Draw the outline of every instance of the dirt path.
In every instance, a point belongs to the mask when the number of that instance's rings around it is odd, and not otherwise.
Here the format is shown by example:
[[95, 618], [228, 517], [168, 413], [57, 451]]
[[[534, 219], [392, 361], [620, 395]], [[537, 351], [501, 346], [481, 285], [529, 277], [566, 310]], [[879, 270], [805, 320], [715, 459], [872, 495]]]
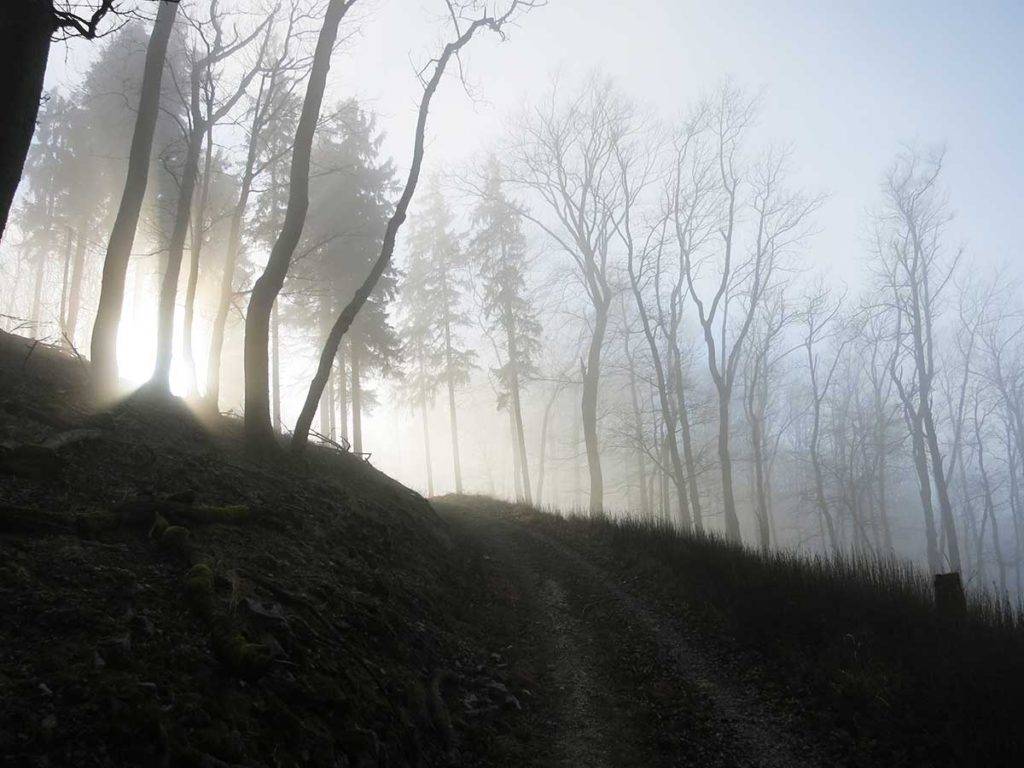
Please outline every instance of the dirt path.
[[511, 636], [508, 643], [540, 669], [536, 705], [544, 714], [539, 753], [524, 757], [528, 764], [551, 766], [733, 766], [796, 767], [823, 764], [775, 708], [739, 683], [735, 673], [720, 668], [715, 659], [685, 637], [674, 617], [662, 616], [638, 597], [634, 585], [622, 584], [571, 548], [485, 507], [446, 503], [437, 506], [468, 546], [478, 546], [492, 572], [508, 579], [521, 596], [510, 610], [516, 614], [495, 620], [508, 626], [533, 626], [533, 637]]

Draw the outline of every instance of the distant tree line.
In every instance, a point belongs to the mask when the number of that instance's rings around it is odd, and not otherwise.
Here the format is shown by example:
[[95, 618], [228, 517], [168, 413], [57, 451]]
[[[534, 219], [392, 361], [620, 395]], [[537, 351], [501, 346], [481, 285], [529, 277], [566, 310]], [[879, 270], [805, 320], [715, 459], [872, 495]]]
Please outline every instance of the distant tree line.
[[[538, 2], [446, 3], [449, 39], [419, 73], [422, 89], [407, 176], [381, 154], [383, 131], [373, 113], [353, 99], [327, 100], [327, 72], [356, 0], [297, 3], [255, 19], [217, 1], [160, 3], [149, 35], [135, 18], [112, 34], [74, 90], [47, 94], [17, 171], [22, 183], [4, 239], [6, 320], [89, 352], [94, 383], [105, 395], [118, 391], [117, 342], [124, 308], [159, 296], [148, 352], [154, 357], [150, 394], [168, 397], [173, 359], [182, 363], [187, 393], [210, 411], [241, 400], [249, 446], [257, 456], [276, 452], [282, 431], [282, 361], [300, 357], [316, 373], [298, 384], [306, 394], [289, 440], [297, 452], [312, 438], [366, 453], [365, 415], [388, 394], [415, 410], [416, 452], [429, 494], [441, 489], [440, 467], [456, 491], [479, 489], [601, 515], [620, 510], [762, 548], [798, 547], [826, 553], [910, 557], [1006, 594], [1024, 594], [1024, 328], [1018, 287], [1009, 273], [975, 269], [952, 239], [942, 151], [912, 147], [896, 154], [870, 208], [863, 274], [849, 290], [815, 267], [814, 234], [823, 197], [793, 183], [794, 154], [759, 140], [759, 100], [727, 83], [696, 102], [676, 124], [666, 124], [599, 74], [526, 104], [474, 167], [430, 177], [416, 206], [431, 100], [460, 52], [483, 30], [499, 33]], [[111, 6], [97, 3], [96, 14], [48, 30], [95, 36]], [[449, 433], [442, 466], [431, 419], [436, 410]], [[487, 428], [465, 428], [478, 400], [487, 403]], [[14, 140], [0, 136], [5, 159], [17, 155]]]

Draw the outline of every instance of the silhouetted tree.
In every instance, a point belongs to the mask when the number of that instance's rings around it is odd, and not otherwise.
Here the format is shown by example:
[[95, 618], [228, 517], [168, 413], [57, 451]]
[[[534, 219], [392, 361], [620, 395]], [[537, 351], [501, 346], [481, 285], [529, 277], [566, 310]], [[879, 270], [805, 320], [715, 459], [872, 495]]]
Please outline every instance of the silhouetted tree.
[[568, 104], [560, 104], [555, 98], [526, 115], [514, 128], [508, 142], [509, 180], [519, 189], [538, 198], [543, 215], [524, 208], [522, 213], [541, 228], [569, 258], [589, 304], [591, 333], [585, 358], [580, 361], [582, 380], [581, 405], [582, 426], [590, 477], [590, 513], [604, 515], [604, 486], [598, 425], [598, 409], [602, 356], [614, 294], [613, 279], [614, 259], [610, 246], [618, 210], [619, 174], [614, 164], [613, 130], [621, 123], [620, 114], [629, 107], [608, 81], [593, 77]]
[[[188, 91], [182, 95], [188, 106], [188, 122], [185, 127], [184, 156], [179, 181], [179, 192], [167, 261], [159, 295], [156, 362], [150, 385], [160, 392], [169, 392], [169, 381], [173, 349], [175, 308], [180, 271], [193, 210], [193, 196], [199, 172], [200, 157], [204, 143], [208, 146], [205, 178], [209, 179], [212, 156], [212, 132], [217, 123], [229, 113], [244, 94], [249, 84], [259, 71], [270, 35], [266, 33], [254, 64], [248, 66], [233, 90], [229, 89], [225, 98], [218, 99], [218, 86], [222, 76], [215, 68], [246, 47], [269, 26], [269, 18], [246, 36], [229, 41], [225, 39], [222, 17], [217, 0], [211, 0], [209, 20], [194, 24], [198, 40], [189, 53], [189, 70]], [[192, 255], [197, 278], [200, 237]], [[189, 289], [194, 298], [195, 283], [190, 278]], [[199, 206], [201, 217], [205, 202], [205, 192]], [[193, 223], [193, 227], [202, 228], [201, 220]]]
[[95, 383], [100, 390], [113, 391], [117, 384], [116, 344], [124, 294], [125, 279], [147, 184], [150, 158], [158, 116], [164, 62], [178, 6], [177, 2], [163, 1], [160, 5], [147, 51], [138, 110], [131, 146], [126, 180], [117, 215], [110, 236], [105, 257], [99, 303], [91, 340], [91, 358]]
[[431, 398], [434, 389], [442, 385], [447, 388], [456, 493], [462, 493], [463, 489], [458, 433], [456, 389], [468, 382], [476, 354], [460, 344], [459, 331], [470, 323], [463, 308], [467, 283], [467, 258], [453, 230], [452, 215], [435, 178], [427, 193], [422, 210], [414, 220], [409, 239], [409, 258], [402, 284], [402, 299], [406, 309], [402, 333], [413, 364], [421, 367], [420, 384], [427, 389], [420, 396], [421, 404]]
[[254, 285], [246, 314], [244, 348], [245, 380], [245, 429], [250, 450], [263, 452], [276, 445], [270, 410], [268, 349], [271, 313], [286, 276], [304, 225], [309, 203], [309, 174], [314, 135], [318, 123], [333, 51], [341, 21], [357, 0], [329, 0], [318, 37], [292, 149], [287, 206], [282, 227], [263, 272]]
[[3, 3], [0, 7], [0, 48], [6, 76], [0, 79], [0, 103], [5, 104], [5, 117], [0, 123], [0, 239], [3, 235], [35, 129], [35, 123], [43, 92], [45, 73], [52, 39], [79, 37], [94, 39], [101, 31], [101, 24], [107, 16], [116, 13], [114, 0], [89, 0], [85, 2], [72, 2], [68, 0], [20, 0]]
[[418, 182], [424, 156], [426, 127], [431, 101], [452, 58], [457, 57], [479, 30], [488, 29], [502, 36], [505, 25], [517, 16], [517, 11], [524, 11], [544, 4], [543, 0], [511, 0], [502, 14], [490, 14], [474, 0], [463, 3], [446, 0], [456, 37], [444, 47], [437, 58], [426, 65], [420, 74], [424, 89], [419, 106], [411, 165], [405, 186], [386, 227], [379, 255], [355, 295], [338, 316], [322, 353], [293, 435], [293, 448], [297, 451], [303, 450], [320, 395], [331, 373], [339, 344], [391, 262], [398, 232], [404, 222]]
[[499, 407], [510, 411], [514, 428], [514, 450], [518, 454], [522, 475], [523, 500], [531, 504], [531, 485], [523, 424], [522, 389], [528, 380], [536, 374], [535, 359], [540, 347], [540, 326], [527, 289], [527, 261], [526, 244], [519, 218], [502, 189], [501, 168], [493, 157], [488, 166], [481, 198], [473, 211], [474, 234], [469, 249], [474, 262], [482, 309], [501, 356], [499, 366], [493, 373], [498, 383]]

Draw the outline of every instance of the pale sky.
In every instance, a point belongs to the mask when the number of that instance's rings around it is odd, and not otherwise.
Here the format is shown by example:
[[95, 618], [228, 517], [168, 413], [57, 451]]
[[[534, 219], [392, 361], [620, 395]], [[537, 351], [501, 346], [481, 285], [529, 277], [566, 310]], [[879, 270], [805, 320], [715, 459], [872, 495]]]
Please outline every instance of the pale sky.
[[[809, 190], [829, 193], [811, 249], [813, 261], [833, 265], [845, 277], [861, 271], [841, 267], [862, 254], [865, 212], [877, 199], [880, 179], [902, 143], [945, 144], [948, 150], [946, 181], [957, 217], [953, 231], [972, 257], [1005, 264], [1020, 259], [1016, 229], [1024, 195], [1017, 181], [1024, 176], [1024, 92], [1019, 81], [1024, 70], [1024, 4], [1007, 2], [813, 2], [797, 0], [698, 2], [694, 0], [551, 0], [550, 5], [525, 17], [503, 46], [481, 38], [467, 58], [468, 70], [483, 102], [472, 103], [454, 80], [447, 83], [432, 113], [430, 158], [445, 165], [482, 148], [501, 127], [503, 117], [532, 96], [541, 96], [556, 71], [569, 78], [597, 67], [613, 77], [623, 89], [670, 120], [701, 94], [728, 76], [745, 88], [765, 91], [762, 138], [792, 146], [800, 180]], [[386, 116], [390, 148], [401, 166], [407, 158], [415, 96], [408, 61], [426, 58], [423, 36], [437, 2], [377, 0], [377, 9], [354, 53], [335, 64], [334, 80], [339, 91], [354, 89]]]
[[[549, 6], [526, 15], [501, 46], [488, 35], [475, 40], [464, 62], [477, 99], [470, 100], [455, 79], [448, 79], [433, 105], [427, 163], [452, 169], [486, 148], [501, 130], [504, 117], [530, 99], [543, 95], [556, 72], [569, 81], [595, 68], [613, 77], [622, 89], [669, 121], [678, 116], [700, 95], [728, 76], [738, 85], [765, 93], [760, 140], [791, 145], [798, 182], [808, 190], [830, 195], [817, 217], [818, 232], [808, 246], [805, 259], [856, 287], [862, 274], [867, 212], [878, 200], [881, 177], [903, 143], [945, 144], [948, 152], [945, 181], [956, 216], [951, 235], [966, 246], [968, 261], [1012, 265], [1022, 261], [1017, 233], [1024, 195], [1017, 181], [1024, 177], [1024, 100], [1019, 79], [1024, 71], [1024, 4], [1017, 2], [848, 2], [697, 0], [550, 0]], [[360, 0], [360, 33], [335, 57], [331, 79], [332, 98], [356, 95], [381, 115], [380, 126], [388, 132], [387, 150], [405, 172], [419, 91], [412, 70], [439, 50], [442, 0]], [[367, 441], [377, 449], [375, 464], [397, 473], [410, 447], [403, 440], [385, 440], [409, 414], [381, 408], [366, 422]], [[70, 51], [54, 48], [48, 83], [72, 84], [88, 60], [90, 44], [75, 40]], [[304, 375], [293, 395], [304, 393]]]
[[[429, 163], [449, 167], [484, 149], [501, 128], [503, 117], [547, 88], [555, 72], [569, 80], [595, 68], [612, 76], [622, 89], [670, 121], [699, 95], [727, 77], [746, 88], [765, 92], [761, 138], [792, 146], [799, 179], [810, 191], [829, 193], [812, 249], [814, 262], [835, 266], [842, 277], [856, 274], [842, 265], [860, 257], [866, 209], [876, 200], [879, 180], [902, 142], [947, 145], [946, 181], [957, 220], [953, 229], [972, 257], [1002, 263], [1017, 261], [1016, 227], [1024, 196], [1016, 181], [1024, 176], [1024, 94], [1019, 79], [1024, 70], [1024, 4], [1017, 2], [926, 2], [919, 0], [820, 3], [801, 0], [761, 2], [674, 0], [551, 0], [548, 6], [525, 16], [503, 45], [481, 36], [465, 58], [476, 98], [471, 100], [453, 78], [444, 84], [431, 113]], [[418, 89], [412, 69], [438, 49], [441, 0], [363, 0], [358, 16], [359, 34], [334, 60], [331, 82], [334, 96], [358, 95], [381, 115], [389, 150], [401, 169], [407, 162]], [[71, 83], [88, 57], [89, 44], [76, 40], [71, 51], [54, 48], [49, 83]]]

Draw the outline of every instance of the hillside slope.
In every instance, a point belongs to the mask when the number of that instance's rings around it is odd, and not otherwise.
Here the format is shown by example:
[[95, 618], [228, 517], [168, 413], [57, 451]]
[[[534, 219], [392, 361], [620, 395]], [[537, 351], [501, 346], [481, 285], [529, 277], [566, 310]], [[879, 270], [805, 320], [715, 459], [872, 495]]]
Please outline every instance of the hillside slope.
[[0, 765], [19, 766], [573, 766], [1017, 766], [1024, 754], [1019, 693], [1024, 682], [1024, 634], [1015, 615], [990, 602], [957, 617], [936, 614], [926, 580], [896, 563], [837, 563], [758, 553], [652, 526], [556, 516], [482, 497], [447, 497], [429, 502], [347, 453], [315, 447], [305, 459], [255, 463], [245, 457], [236, 419], [196, 417], [184, 404], [134, 396], [101, 411], [89, 405], [86, 364], [58, 350], [0, 333]]
[[781, 552], [766, 556], [711, 538], [691, 537], [653, 524], [555, 516], [528, 507], [477, 497], [446, 497], [433, 502], [465, 549], [485, 551], [480, 580], [489, 582], [494, 612], [506, 614], [504, 621], [491, 621], [491, 635], [504, 636], [519, 676], [536, 676], [539, 703], [556, 725], [549, 757], [531, 759], [529, 765], [662, 766], [949, 766], [1018, 766], [1024, 764], [1024, 736], [1019, 728], [1024, 682], [1024, 635], [1018, 613], [978, 595], [960, 615], [937, 612], [928, 580], [909, 566], [893, 561], [814, 560]]
[[462, 598], [465, 578], [445, 527], [425, 500], [351, 455], [315, 448], [304, 462], [250, 463], [241, 450], [240, 423], [220, 416], [204, 423], [179, 402], [158, 404], [135, 397], [99, 413], [89, 406], [86, 364], [66, 354], [9, 334], [0, 334], [0, 417], [3, 429], [0, 474], [0, 765], [225, 765], [399, 765], [474, 764], [490, 742], [492, 717], [464, 717], [462, 701], [495, 699], [502, 674], [466, 619]]

